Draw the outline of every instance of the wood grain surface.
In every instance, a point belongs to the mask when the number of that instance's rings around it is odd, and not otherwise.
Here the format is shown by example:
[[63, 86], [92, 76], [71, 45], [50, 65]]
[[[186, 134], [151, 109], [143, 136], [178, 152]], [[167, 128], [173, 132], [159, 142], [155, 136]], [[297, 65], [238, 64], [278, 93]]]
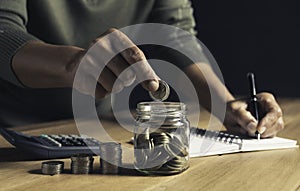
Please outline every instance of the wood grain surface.
[[[63, 174], [52, 176], [42, 175], [40, 169], [42, 160], [38, 160], [24, 152], [17, 150], [13, 147], [0, 136], [0, 190], [6, 191], [27, 190], [57, 191], [62, 190], [78, 190], [82, 191], [89, 190], [153, 190], [157, 191], [166, 190], [247, 190], [268, 190], [272, 191], [293, 190], [300, 190], [300, 153], [298, 148], [268, 151], [242, 153], [196, 158], [192, 158], [189, 169], [181, 174], [170, 176], [144, 176], [129, 169], [123, 169], [120, 175], [103, 175], [99, 173], [99, 158], [95, 156], [94, 174], [86, 175], [76, 175], [70, 174], [70, 159], [59, 159], [64, 161], [66, 170]], [[283, 131], [279, 133], [279, 136], [300, 141], [300, 99], [281, 99], [280, 103], [283, 109], [286, 127]], [[78, 133], [74, 121], [59, 121], [45, 124], [40, 124], [23, 127], [17, 127], [13, 129], [29, 134], [36, 135], [43, 133], [53, 134], [54, 133], [63, 134]], [[114, 122], [106, 121], [103, 125], [109, 134], [127, 148], [133, 147], [126, 142], [131, 138], [132, 134], [128, 131], [121, 128]], [[132, 153], [128, 152], [123, 155], [123, 163], [131, 167], [133, 158]], [[200, 124], [205, 125], [210, 115], [203, 113]]]

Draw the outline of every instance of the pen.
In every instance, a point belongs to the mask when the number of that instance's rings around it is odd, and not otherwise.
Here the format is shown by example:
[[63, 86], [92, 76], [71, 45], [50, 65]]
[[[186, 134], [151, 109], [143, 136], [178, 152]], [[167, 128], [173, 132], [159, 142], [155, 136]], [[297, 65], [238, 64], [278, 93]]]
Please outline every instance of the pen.
[[[250, 96], [250, 110], [257, 121], [259, 120], [258, 109], [258, 104], [257, 100], [256, 91], [255, 81], [254, 74], [250, 72], [250, 73], [247, 74], [248, 80], [249, 80]], [[260, 140], [260, 136], [261, 136], [259, 132], [256, 130], [255, 134], [258, 140]]]

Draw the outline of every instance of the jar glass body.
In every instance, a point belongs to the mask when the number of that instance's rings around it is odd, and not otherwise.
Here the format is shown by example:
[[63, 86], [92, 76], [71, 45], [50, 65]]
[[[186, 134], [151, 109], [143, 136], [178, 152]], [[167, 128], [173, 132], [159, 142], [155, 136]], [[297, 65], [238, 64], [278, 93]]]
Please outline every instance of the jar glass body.
[[175, 174], [185, 171], [189, 166], [189, 144], [190, 124], [186, 117], [186, 109], [185, 104], [174, 102], [144, 102], [138, 104], [134, 141], [134, 150], [135, 160], [134, 164], [136, 169], [147, 174], [163, 174], [167, 175]]

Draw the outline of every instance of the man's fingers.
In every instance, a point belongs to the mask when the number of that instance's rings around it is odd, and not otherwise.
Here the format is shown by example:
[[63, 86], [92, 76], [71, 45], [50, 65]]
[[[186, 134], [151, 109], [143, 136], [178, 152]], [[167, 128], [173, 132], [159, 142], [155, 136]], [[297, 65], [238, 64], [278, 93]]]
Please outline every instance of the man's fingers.
[[134, 66], [135, 73], [138, 79], [146, 82], [143, 82], [145, 88], [150, 91], [155, 91], [157, 90], [159, 85], [158, 82], [158, 78], [154, 71], [151, 67], [146, 58], [144, 54], [124, 33], [120, 32], [122, 31], [113, 30], [113, 34], [116, 38], [111, 39], [112, 46], [114, 50], [121, 50], [125, 49], [126, 50], [120, 52], [121, 55], [127, 62], [130, 65], [136, 64], [135, 68]]
[[[137, 78], [142, 81], [143, 87], [149, 91], [156, 91], [159, 85], [157, 76], [146, 59], [145, 55], [125, 34], [120, 31], [116, 29], [110, 29], [105, 33], [106, 34], [97, 39], [101, 42], [96, 44], [99, 45], [103, 48], [109, 53], [117, 53], [121, 55], [128, 64], [130, 66], [135, 64], [134, 71]], [[127, 85], [133, 82], [129, 80], [123, 85]], [[132, 77], [129, 71], [129, 79], [133, 79], [133, 75]], [[116, 71], [115, 68], [113, 72], [119, 73], [121, 71]], [[109, 34], [109, 36], [106, 35]]]
[[117, 77], [106, 67], [105, 67], [100, 75], [99, 80], [98, 78], [98, 83], [109, 93], [113, 93], [121, 91], [119, 90], [124, 88], [122, 83], [118, 83], [114, 86], [115, 81], [116, 83]]
[[257, 123], [256, 119], [252, 116], [250, 112], [246, 110], [247, 105], [242, 105], [238, 107], [235, 108], [234, 104], [231, 112], [232, 112], [234, 117], [235, 117], [237, 122], [241, 127], [247, 131], [249, 135], [255, 135], [256, 127], [257, 127]]
[[254, 136], [256, 131], [257, 126], [257, 122], [256, 120], [249, 111], [241, 109], [240, 111], [239, 109], [238, 116], [238, 122], [246, 131], [247, 129], [248, 134], [252, 136]]
[[276, 101], [273, 95], [268, 93], [260, 93], [262, 94], [258, 94], [259, 102], [261, 110], [265, 113], [263, 117], [260, 121], [257, 128], [258, 128], [258, 131], [263, 134], [266, 130], [272, 128], [272, 126], [276, 124], [278, 120], [278, 119], [282, 117], [282, 111], [280, 107]]
[[[92, 43], [87, 52], [83, 68], [86, 74], [93, 76], [98, 82], [95, 94], [97, 98], [105, 97], [107, 94], [120, 92], [124, 87], [129, 86], [134, 82], [137, 77], [147, 91], [156, 91], [159, 85], [158, 81], [159, 79], [151, 67], [142, 51], [122, 32], [115, 29], [109, 29]], [[102, 69], [100, 76], [98, 76], [98, 71]], [[135, 66], [131, 68], [132, 64]]]
[[272, 128], [272, 126], [276, 123], [278, 119], [277, 114], [274, 114], [274, 112], [269, 112], [271, 113], [268, 113], [260, 120], [257, 128], [258, 132], [262, 134], [268, 129]]
[[271, 126], [271, 127], [266, 129], [262, 135], [261, 135], [263, 138], [272, 137], [276, 136], [277, 132], [278, 132], [284, 128], [284, 122], [282, 117], [280, 117], [276, 122], [276, 123]]
[[135, 70], [137, 78], [140, 80], [144, 80], [142, 83], [144, 88], [148, 90], [149, 91], [155, 91], [159, 88], [158, 78], [155, 73], [146, 59], [144, 54], [139, 48], [134, 45], [132, 48], [129, 48], [122, 52], [120, 53], [129, 64], [130, 65], [135, 64], [134, 70]]
[[119, 54], [113, 58], [108, 64], [107, 66], [120, 80], [124, 85], [126, 87], [130, 86], [135, 80], [136, 79], [136, 75], [134, 71], [133, 70], [129, 68], [127, 61]]
[[257, 122], [256, 120], [247, 109], [247, 105], [245, 102], [235, 101], [233, 102], [231, 102], [228, 106], [231, 114], [234, 119], [238, 124], [240, 126], [248, 132], [248, 134], [252, 136], [255, 135], [256, 128], [257, 126]]

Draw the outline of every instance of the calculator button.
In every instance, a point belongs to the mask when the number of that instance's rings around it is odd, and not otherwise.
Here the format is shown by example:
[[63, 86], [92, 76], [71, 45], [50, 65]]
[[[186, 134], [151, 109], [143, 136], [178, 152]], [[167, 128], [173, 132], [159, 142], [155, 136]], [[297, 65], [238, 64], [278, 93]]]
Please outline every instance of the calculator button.
[[62, 146], [61, 143], [58, 142], [52, 138], [47, 135], [41, 135], [40, 138], [46, 142], [47, 143], [49, 143], [47, 145], [55, 146], [60, 147]]

